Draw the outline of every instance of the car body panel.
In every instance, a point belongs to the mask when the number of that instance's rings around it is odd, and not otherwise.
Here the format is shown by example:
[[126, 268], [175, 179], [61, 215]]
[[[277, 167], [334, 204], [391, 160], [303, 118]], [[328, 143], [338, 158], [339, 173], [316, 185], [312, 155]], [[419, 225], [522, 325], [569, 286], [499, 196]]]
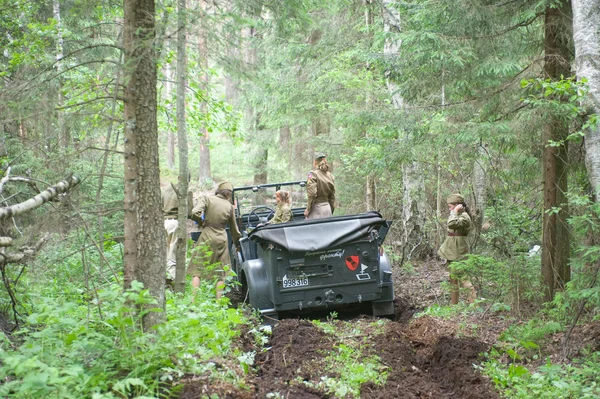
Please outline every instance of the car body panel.
[[[287, 223], [268, 225], [259, 225], [268, 215], [268, 209], [256, 209], [265, 206], [244, 191], [251, 191], [266, 200], [270, 195], [261, 194], [262, 186], [234, 188], [234, 203], [241, 198], [251, 206], [236, 206], [236, 219], [242, 235], [239, 253], [235, 253], [235, 246], [231, 244], [233, 268], [251, 305], [266, 315], [276, 316], [280, 312], [294, 311], [335, 310], [350, 307], [358, 304], [371, 303], [375, 315], [393, 315], [394, 290], [389, 262], [380, 249], [391, 223], [376, 212], [308, 220], [303, 217], [304, 208], [298, 205], [294, 209], [294, 220]], [[293, 186], [302, 189], [304, 181], [267, 185], [273, 189], [285, 189]], [[258, 211], [251, 214], [254, 208]]]

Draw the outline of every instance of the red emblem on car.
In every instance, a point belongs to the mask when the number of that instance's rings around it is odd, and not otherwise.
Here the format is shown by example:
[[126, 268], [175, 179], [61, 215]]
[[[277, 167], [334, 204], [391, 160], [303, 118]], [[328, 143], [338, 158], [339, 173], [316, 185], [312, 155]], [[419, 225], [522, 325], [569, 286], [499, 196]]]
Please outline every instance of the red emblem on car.
[[347, 256], [345, 259], [346, 266], [352, 271], [356, 270], [359, 265], [359, 256], [357, 255], [353, 255], [351, 256]]

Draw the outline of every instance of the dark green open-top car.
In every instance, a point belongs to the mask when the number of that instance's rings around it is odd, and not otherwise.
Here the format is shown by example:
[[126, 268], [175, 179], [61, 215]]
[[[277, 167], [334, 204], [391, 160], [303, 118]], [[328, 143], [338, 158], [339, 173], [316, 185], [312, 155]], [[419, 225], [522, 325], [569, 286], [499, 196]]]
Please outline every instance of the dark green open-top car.
[[[264, 315], [276, 319], [281, 312], [294, 311], [339, 310], [353, 305], [370, 304], [374, 315], [381, 316], [394, 314], [394, 291], [390, 265], [381, 247], [391, 224], [376, 212], [309, 220], [305, 220], [304, 211], [306, 202], [305, 181], [234, 188], [233, 200], [236, 207], [236, 219], [242, 235], [240, 242], [240, 252], [236, 253], [235, 248], [230, 241], [232, 268], [241, 284], [242, 294], [250, 304]], [[264, 224], [274, 215], [276, 205], [274, 198], [275, 191], [280, 189], [290, 192], [293, 221], [279, 224]]]

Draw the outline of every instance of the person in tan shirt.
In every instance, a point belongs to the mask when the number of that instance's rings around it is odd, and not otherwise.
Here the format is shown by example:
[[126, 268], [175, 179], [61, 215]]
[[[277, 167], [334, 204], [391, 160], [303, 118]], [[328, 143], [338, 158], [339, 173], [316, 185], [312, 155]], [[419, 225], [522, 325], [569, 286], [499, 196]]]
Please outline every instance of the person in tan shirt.
[[293, 214], [290, 205], [291, 199], [288, 191], [278, 190], [275, 194], [276, 203], [277, 205], [274, 216], [267, 224], [275, 224], [288, 222], [293, 220]]
[[306, 184], [307, 190], [307, 206], [304, 212], [306, 219], [311, 219], [331, 217], [335, 209], [335, 183], [333, 175], [329, 171], [329, 166], [326, 160], [326, 155], [322, 153], [317, 153], [313, 163], [314, 169], [308, 175]]
[[229, 226], [230, 234], [235, 245], [239, 248], [239, 240], [241, 235], [235, 220], [233, 205], [230, 201], [233, 191], [233, 185], [228, 182], [221, 182], [214, 195], [200, 197], [192, 212], [192, 219], [196, 221], [202, 225], [202, 231], [195, 247], [200, 247], [208, 244], [211, 254], [203, 254], [196, 251], [190, 260], [187, 272], [193, 276], [192, 284], [195, 289], [199, 287], [201, 277], [208, 278], [214, 277], [215, 274], [207, 273], [206, 266], [220, 263], [221, 266], [217, 275], [217, 281], [216, 288], [217, 298], [221, 297], [226, 276], [225, 265], [230, 266], [231, 264], [228, 245], [226, 227]]
[[[179, 204], [176, 187], [173, 183], [169, 182], [161, 192], [163, 207], [164, 226], [167, 234], [166, 245], [167, 243], [167, 266], [166, 270], [167, 274], [167, 284], [171, 283], [175, 278], [175, 271], [176, 259], [175, 255], [178, 242], [177, 231], [179, 225], [178, 222], [178, 210]], [[193, 193], [188, 190], [188, 219], [191, 215], [191, 211], [193, 207]]]
[[[450, 212], [447, 224], [447, 236], [445, 240], [438, 251], [438, 255], [447, 261], [449, 266], [451, 262], [464, 259], [470, 250], [467, 238], [472, 226], [471, 218], [463, 196], [459, 194], [452, 194], [447, 199], [448, 208]], [[451, 304], [457, 304], [459, 299], [459, 281], [461, 286], [469, 291], [467, 299], [468, 303], [473, 303], [476, 296], [475, 289], [469, 280], [465, 278], [458, 279], [450, 277], [451, 295]]]

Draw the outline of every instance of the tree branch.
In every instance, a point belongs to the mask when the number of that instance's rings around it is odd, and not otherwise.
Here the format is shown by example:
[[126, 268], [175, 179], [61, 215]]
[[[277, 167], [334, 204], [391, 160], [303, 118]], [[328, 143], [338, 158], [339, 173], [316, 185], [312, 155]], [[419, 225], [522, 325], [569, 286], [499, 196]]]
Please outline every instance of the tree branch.
[[68, 191], [80, 183], [80, 179], [74, 176], [69, 176], [68, 178], [42, 192], [34, 197], [21, 203], [8, 207], [0, 208], [0, 220], [15, 216], [37, 208], [47, 202], [56, 197], [60, 194]]

